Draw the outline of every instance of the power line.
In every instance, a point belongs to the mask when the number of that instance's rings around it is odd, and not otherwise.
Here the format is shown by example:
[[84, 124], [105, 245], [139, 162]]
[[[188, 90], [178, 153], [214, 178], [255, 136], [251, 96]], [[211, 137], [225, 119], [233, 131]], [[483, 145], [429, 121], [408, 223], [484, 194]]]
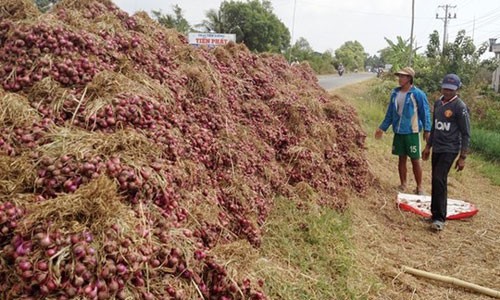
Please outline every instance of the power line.
[[496, 13], [495, 15], [487, 16], [489, 17], [474, 18], [473, 21], [468, 22], [453, 26], [449, 26], [455, 28], [459, 27], [463, 29], [469, 28], [469, 30], [472, 26], [472, 36], [474, 40], [476, 35], [475, 33], [484, 31], [483, 28], [493, 25], [494, 21], [498, 19], [500, 17], [500, 13]]
[[[313, 7], [320, 7], [324, 8], [333, 9], [332, 13], [338, 15], [343, 15], [347, 14], [360, 15], [377, 16], [386, 17], [399, 18], [406, 19], [411, 16], [406, 15], [378, 12], [371, 10], [348, 9], [340, 9], [333, 3], [324, 4], [322, 3], [318, 3], [314, 1], [301, 0], [302, 5], [307, 5]], [[417, 17], [414, 19], [429, 19], [425, 18]]]
[[[473, 40], [479, 40], [483, 40], [483, 35], [485, 35], [485, 27], [495, 27], [494, 23], [500, 24], [496, 22], [500, 21], [500, 10], [499, 12], [500, 7], [490, 10], [486, 13], [476, 17], [475, 15], [473, 19], [464, 20], [466, 21], [461, 23], [450, 25], [448, 28], [448, 30], [452, 28], [455, 29], [466, 29], [470, 32], [472, 32], [472, 36]], [[464, 3], [464, 6], [473, 2], [469, 1]], [[464, 12], [464, 7], [460, 5], [460, 10]], [[477, 36], [481, 37], [478, 39]]]
[[478, 40], [483, 42], [481, 43], [487, 42], [489, 38], [500, 38], [500, 31], [495, 31], [497, 32], [490, 31], [492, 32], [482, 32], [482, 34], [478, 37], [480, 38], [475, 38]]
[[500, 17], [500, 12], [497, 10], [493, 10], [493, 11], [489, 13], [474, 19], [475, 20], [470, 20], [465, 22], [453, 25], [450, 25], [450, 27], [455, 27], [473, 24], [474, 22], [489, 23], [494, 20], [498, 19], [499, 15]]
[[456, 4], [458, 5], [458, 6], [463, 8], [472, 3], [476, 1], [472, 0], [465, 0]]

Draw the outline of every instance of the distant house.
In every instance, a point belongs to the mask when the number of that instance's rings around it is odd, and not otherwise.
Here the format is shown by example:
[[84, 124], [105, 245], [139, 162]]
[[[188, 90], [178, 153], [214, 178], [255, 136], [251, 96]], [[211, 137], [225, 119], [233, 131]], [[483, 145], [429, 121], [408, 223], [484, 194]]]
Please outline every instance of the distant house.
[[[500, 64], [494, 72], [493, 71], [492, 80], [492, 87], [497, 93], [500, 92]], [[495, 57], [498, 62], [500, 62], [500, 43], [496, 43], [497, 38], [493, 38], [489, 40], [490, 44], [490, 48], [489, 51], [495, 53]]]

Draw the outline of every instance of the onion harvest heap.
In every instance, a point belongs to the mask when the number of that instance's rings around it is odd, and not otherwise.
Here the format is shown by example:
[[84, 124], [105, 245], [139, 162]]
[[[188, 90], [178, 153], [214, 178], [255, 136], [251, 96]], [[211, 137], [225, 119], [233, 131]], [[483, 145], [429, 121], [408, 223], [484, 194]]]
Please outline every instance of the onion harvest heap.
[[[277, 195], [309, 201], [341, 210], [347, 206], [346, 195], [352, 191], [364, 193], [370, 176], [363, 153], [364, 138], [354, 110], [340, 99], [329, 95], [318, 86], [315, 75], [307, 65], [289, 66], [283, 56], [251, 53], [246, 47], [232, 43], [214, 49], [192, 48], [181, 34], [160, 26], [143, 12], [130, 16], [116, 7], [111, 1], [63, 0], [47, 13], [40, 15], [30, 0], [1, 0], [0, 27], [0, 298], [5, 299], [266, 299], [262, 280], [231, 269], [218, 252], [221, 246], [243, 241], [258, 248], [262, 238], [261, 229]], [[313, 192], [314, 198], [304, 194], [305, 190]]]

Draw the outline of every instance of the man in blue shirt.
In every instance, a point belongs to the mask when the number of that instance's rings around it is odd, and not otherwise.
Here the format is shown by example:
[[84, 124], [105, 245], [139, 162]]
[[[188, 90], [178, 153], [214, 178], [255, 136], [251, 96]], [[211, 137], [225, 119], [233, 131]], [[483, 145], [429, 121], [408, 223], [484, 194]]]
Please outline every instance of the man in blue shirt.
[[419, 133], [423, 128], [424, 134], [424, 138], [427, 142], [431, 129], [429, 104], [425, 93], [413, 85], [413, 81], [415, 76], [415, 71], [410, 67], [406, 67], [394, 74], [398, 76], [399, 86], [392, 90], [390, 97], [390, 101], [383, 121], [375, 133], [375, 138], [380, 139], [385, 131], [391, 126], [394, 132], [394, 136], [392, 150], [392, 154], [399, 156], [398, 167], [399, 175], [401, 184], [399, 188], [402, 192], [406, 190], [407, 180], [407, 159], [410, 158], [417, 187], [416, 186], [415, 193], [421, 195], [425, 194], [422, 187], [422, 170], [420, 162], [420, 155], [421, 151]]

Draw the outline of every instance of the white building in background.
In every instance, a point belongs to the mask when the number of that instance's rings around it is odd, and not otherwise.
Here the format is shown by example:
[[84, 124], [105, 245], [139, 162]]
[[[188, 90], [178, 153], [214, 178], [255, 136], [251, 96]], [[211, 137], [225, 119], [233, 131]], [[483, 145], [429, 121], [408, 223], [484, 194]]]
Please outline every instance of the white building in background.
[[[495, 57], [498, 63], [499, 61], [500, 63], [500, 43], [496, 43], [497, 38], [493, 38], [489, 40], [490, 44], [490, 48], [489, 51], [495, 53]], [[500, 66], [498, 66], [496, 70], [493, 72], [492, 79], [492, 85], [493, 89], [497, 92], [500, 92]]]

